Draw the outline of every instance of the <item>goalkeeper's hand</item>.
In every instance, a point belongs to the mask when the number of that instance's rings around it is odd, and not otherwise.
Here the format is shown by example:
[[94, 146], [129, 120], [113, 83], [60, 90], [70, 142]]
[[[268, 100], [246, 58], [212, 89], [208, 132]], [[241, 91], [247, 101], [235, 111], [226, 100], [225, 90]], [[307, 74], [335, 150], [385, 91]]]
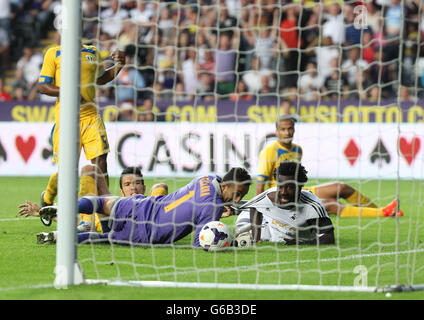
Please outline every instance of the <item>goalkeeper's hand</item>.
[[254, 245], [253, 241], [250, 230], [249, 232], [245, 232], [240, 234], [235, 237], [233, 245], [236, 247], [243, 248], [248, 248], [253, 246]]

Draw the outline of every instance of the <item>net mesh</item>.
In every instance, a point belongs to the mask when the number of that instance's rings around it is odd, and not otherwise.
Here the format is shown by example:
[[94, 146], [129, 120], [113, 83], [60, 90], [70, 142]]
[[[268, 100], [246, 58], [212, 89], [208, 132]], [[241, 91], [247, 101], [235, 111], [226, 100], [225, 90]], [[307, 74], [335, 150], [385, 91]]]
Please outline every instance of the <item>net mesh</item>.
[[[211, 253], [192, 249], [194, 233], [171, 245], [79, 245], [79, 259], [87, 278], [126, 281], [173, 281], [181, 283], [280, 285], [343, 287], [371, 287], [402, 284], [411, 285], [424, 283], [422, 232], [421, 198], [422, 160], [419, 150], [423, 133], [416, 123], [422, 120], [422, 18], [423, 6], [421, 1], [230, 1], [83, 1], [83, 41], [97, 46], [106, 62], [115, 48], [125, 52], [127, 64], [112, 83], [97, 87], [97, 99], [105, 122], [112, 153], [108, 159], [110, 176], [118, 176], [126, 166], [141, 166], [148, 188], [155, 183], [165, 181], [172, 193], [198, 175], [224, 174], [233, 166], [246, 167], [254, 178], [247, 200], [255, 196], [255, 180], [259, 172], [260, 151], [275, 140], [275, 123], [279, 114], [296, 114], [298, 118], [293, 142], [302, 147], [302, 162], [308, 171], [309, 187], [326, 182], [343, 181], [381, 208], [396, 199], [405, 215], [399, 218], [365, 217], [365, 211], [356, 211], [344, 218], [340, 207], [335, 211], [326, 205], [335, 229], [336, 244], [332, 245], [285, 245], [266, 241], [250, 249], [231, 248], [224, 252]], [[351, 207], [366, 206], [357, 199], [349, 202], [339, 186], [331, 202]], [[233, 229], [237, 217], [233, 216], [221, 220]], [[119, 189], [117, 183], [110, 188]]]

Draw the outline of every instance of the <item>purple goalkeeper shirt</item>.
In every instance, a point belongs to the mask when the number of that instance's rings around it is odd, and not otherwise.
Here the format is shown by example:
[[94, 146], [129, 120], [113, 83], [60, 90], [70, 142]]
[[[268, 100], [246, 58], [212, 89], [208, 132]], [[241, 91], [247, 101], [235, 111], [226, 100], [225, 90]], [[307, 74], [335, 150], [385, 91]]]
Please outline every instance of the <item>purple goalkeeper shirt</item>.
[[195, 229], [194, 246], [199, 247], [199, 233], [203, 225], [211, 221], [216, 221], [220, 219], [224, 210], [223, 201], [219, 184], [220, 178], [211, 176], [203, 176], [192, 181], [187, 185], [166, 196], [150, 197], [139, 196], [123, 198], [116, 203], [111, 216], [112, 227], [107, 237], [114, 242], [125, 244], [135, 243], [154, 244], [168, 244], [179, 240], [188, 235]]

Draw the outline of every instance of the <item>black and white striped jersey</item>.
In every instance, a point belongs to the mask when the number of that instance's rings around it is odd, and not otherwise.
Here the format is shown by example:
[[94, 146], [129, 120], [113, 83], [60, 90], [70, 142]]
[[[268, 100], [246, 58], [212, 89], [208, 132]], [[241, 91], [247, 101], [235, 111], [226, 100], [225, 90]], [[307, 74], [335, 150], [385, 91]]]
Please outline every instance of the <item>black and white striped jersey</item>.
[[236, 221], [236, 230], [250, 222], [250, 208], [254, 208], [263, 215], [261, 234], [261, 240], [265, 240], [273, 242], [284, 242], [287, 240], [310, 241], [315, 239], [317, 230], [319, 230], [316, 225], [321, 220], [325, 220], [328, 225], [329, 218], [328, 214], [321, 200], [309, 191], [302, 190], [297, 203], [283, 208], [279, 207], [269, 199], [268, 194], [277, 190], [275, 186], [258, 195], [245, 203], [239, 208], [241, 211]]

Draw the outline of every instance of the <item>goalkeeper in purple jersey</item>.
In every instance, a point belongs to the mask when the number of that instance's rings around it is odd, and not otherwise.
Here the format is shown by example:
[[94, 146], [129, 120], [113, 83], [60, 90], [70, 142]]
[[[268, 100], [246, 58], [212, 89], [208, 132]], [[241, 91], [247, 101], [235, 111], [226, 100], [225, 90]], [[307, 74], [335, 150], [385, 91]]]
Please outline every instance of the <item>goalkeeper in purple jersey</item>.
[[[83, 197], [78, 200], [78, 209], [79, 213], [91, 214], [95, 212], [109, 217], [111, 231], [103, 234], [93, 233], [78, 233], [78, 243], [91, 242], [110, 242], [127, 245], [132, 244], [167, 244], [175, 242], [183, 238], [195, 230], [194, 247], [200, 247], [198, 236], [201, 229], [207, 222], [219, 220], [228, 206], [239, 201], [248, 193], [251, 181], [251, 177], [244, 168], [232, 168], [222, 179], [217, 176], [204, 176], [193, 180], [187, 185], [168, 195], [155, 197], [147, 197], [140, 195], [122, 198], [113, 196], [103, 197]], [[56, 213], [56, 207], [45, 207], [40, 210], [40, 214], [49, 218]]]

